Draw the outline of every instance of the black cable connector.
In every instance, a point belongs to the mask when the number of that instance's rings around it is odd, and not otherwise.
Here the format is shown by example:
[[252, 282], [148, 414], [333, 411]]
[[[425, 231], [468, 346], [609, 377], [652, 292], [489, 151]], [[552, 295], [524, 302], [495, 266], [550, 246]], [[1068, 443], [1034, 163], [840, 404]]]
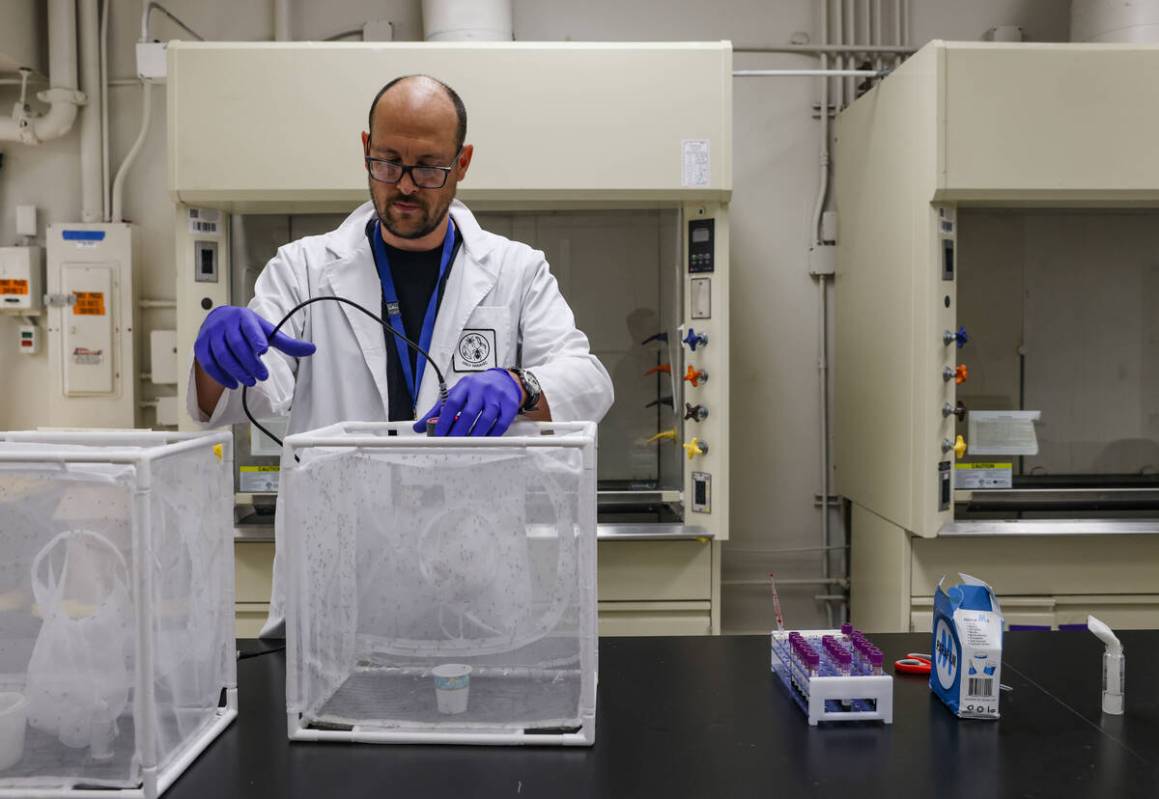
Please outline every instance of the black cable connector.
[[[273, 338], [296, 312], [307, 306], [320, 301], [333, 301], [342, 303], [357, 309], [377, 322], [388, 332], [426, 359], [427, 364], [436, 372], [439, 388], [439, 406], [441, 410], [447, 400], [448, 392], [444, 375], [426, 350], [401, 333], [395, 330], [379, 316], [361, 305], [347, 298], [331, 295], [322, 295], [303, 301], [288, 312], [274, 328], [268, 337]], [[280, 447], [284, 446], [283, 441], [256, 420], [248, 408], [247, 390], [248, 386], [242, 385], [242, 407], [248, 421]]]

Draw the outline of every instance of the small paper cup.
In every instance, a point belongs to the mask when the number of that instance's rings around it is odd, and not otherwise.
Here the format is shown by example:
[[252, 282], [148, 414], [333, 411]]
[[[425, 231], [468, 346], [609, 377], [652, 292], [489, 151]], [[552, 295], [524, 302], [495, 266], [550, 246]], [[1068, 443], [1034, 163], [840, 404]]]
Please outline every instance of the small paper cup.
[[439, 712], [445, 714], [455, 715], [464, 713], [468, 706], [471, 666], [463, 664], [444, 664], [431, 669], [435, 685], [437, 704]]
[[2, 692], [0, 696], [0, 770], [5, 770], [19, 762], [23, 758], [26, 730], [27, 701], [23, 694], [12, 692]]

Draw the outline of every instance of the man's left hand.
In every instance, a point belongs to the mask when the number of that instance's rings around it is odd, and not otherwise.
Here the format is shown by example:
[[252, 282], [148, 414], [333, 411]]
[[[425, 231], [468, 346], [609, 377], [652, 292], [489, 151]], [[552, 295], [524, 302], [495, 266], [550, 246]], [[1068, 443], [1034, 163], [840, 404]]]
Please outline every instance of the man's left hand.
[[434, 431], [435, 436], [502, 436], [518, 414], [524, 400], [523, 388], [513, 374], [503, 368], [493, 368], [483, 372], [462, 377], [450, 390], [445, 406], [440, 410], [437, 404], [415, 423], [414, 432], [425, 432], [428, 420], [437, 415], [438, 419]]

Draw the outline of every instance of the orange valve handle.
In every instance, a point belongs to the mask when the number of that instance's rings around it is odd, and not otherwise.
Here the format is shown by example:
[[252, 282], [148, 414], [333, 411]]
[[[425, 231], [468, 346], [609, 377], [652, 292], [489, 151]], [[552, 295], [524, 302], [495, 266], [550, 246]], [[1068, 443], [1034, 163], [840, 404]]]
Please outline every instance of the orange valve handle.
[[688, 382], [694, 387], [699, 387], [700, 383], [708, 381], [708, 372], [696, 369], [691, 365], [689, 365], [683, 379]]
[[966, 382], [969, 377], [969, 371], [966, 364], [959, 364], [956, 368], [954, 374], [955, 383], [960, 385]]

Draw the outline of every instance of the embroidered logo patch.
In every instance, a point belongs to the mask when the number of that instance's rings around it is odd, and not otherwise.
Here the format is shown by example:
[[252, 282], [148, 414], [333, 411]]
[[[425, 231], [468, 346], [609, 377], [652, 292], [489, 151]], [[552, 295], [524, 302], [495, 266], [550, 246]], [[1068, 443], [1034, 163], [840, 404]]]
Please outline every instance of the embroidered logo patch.
[[486, 329], [465, 329], [461, 334], [455, 350], [453, 361], [453, 367], [456, 372], [477, 371], [483, 371], [496, 366], [495, 349], [495, 342], [496, 334], [494, 330]]

